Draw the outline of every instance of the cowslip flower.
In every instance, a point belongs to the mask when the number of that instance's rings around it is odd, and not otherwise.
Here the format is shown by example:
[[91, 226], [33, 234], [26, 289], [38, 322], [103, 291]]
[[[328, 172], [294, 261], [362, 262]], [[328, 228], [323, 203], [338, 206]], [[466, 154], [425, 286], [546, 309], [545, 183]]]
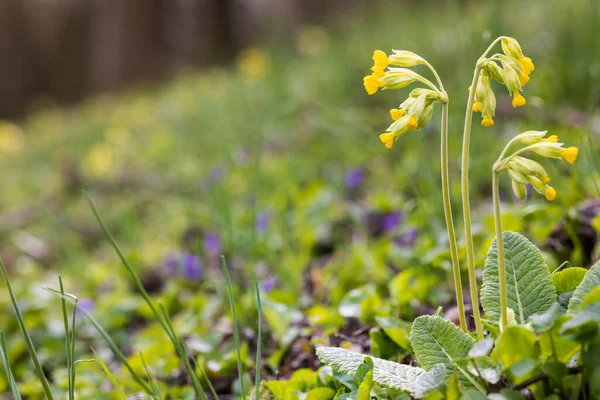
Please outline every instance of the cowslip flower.
[[563, 159], [572, 165], [576, 160], [578, 155], [578, 148], [573, 146], [565, 148], [556, 135], [552, 135], [546, 138], [547, 131], [527, 131], [518, 135], [509, 142], [502, 154], [504, 155], [509, 147], [514, 143], [519, 143], [527, 146], [516, 151], [511, 155], [499, 160], [494, 167], [497, 172], [506, 169], [512, 181], [513, 194], [524, 201], [527, 197], [526, 190], [526, 185], [531, 185], [535, 191], [545, 196], [547, 200], [551, 201], [555, 199], [557, 195], [556, 190], [548, 184], [552, 180], [540, 163], [520, 155], [529, 151], [548, 158]]

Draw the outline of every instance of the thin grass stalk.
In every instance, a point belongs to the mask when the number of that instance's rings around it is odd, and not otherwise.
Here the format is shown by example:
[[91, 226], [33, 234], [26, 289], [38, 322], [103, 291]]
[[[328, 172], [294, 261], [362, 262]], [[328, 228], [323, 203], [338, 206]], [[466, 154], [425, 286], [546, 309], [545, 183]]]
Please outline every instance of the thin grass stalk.
[[255, 400], [260, 400], [260, 385], [261, 381], [260, 376], [261, 367], [262, 347], [262, 308], [260, 296], [260, 292], [258, 282], [256, 275], [256, 270], [254, 270], [254, 278], [255, 290], [256, 302], [258, 311], [257, 320], [257, 344], [255, 374]]
[[12, 304], [16, 314], [18, 322], [22, 331], [26, 344], [28, 350], [34, 364], [35, 369], [43, 389], [44, 394], [48, 400], [53, 400], [53, 396], [51, 392], [49, 384], [43, 370], [35, 349], [33, 342], [25, 325], [23, 317], [14, 294], [11, 287], [6, 269], [1, 259], [0, 260], [0, 268], [7, 285]]
[[237, 362], [240, 385], [242, 396], [245, 397], [246, 395], [243, 372], [243, 368], [241, 356], [240, 342], [239, 335], [237, 319], [235, 310], [235, 306], [232, 285], [225, 258], [222, 254], [221, 256], [221, 262], [224, 275], [225, 276], [228, 290], [229, 299], [231, 312], [232, 314], [233, 326], [234, 342], [236, 347], [237, 353]]
[[0, 345], [1, 353], [5, 369], [7, 375], [7, 379], [13, 400], [21, 400], [20, 392], [19, 391], [11, 369], [8, 357], [8, 352], [4, 332], [0, 330]]
[[71, 356], [71, 342], [69, 324], [69, 318], [67, 310], [66, 301], [64, 295], [64, 287], [62, 279], [60, 275], [58, 276], [60, 292], [62, 296], [61, 299], [61, 304], [65, 334], [65, 344], [67, 360], [67, 367], [68, 389], [68, 396], [69, 400], [73, 400], [72, 387], [75, 385], [72, 381], [72, 375], [71, 370], [73, 366], [73, 360]]

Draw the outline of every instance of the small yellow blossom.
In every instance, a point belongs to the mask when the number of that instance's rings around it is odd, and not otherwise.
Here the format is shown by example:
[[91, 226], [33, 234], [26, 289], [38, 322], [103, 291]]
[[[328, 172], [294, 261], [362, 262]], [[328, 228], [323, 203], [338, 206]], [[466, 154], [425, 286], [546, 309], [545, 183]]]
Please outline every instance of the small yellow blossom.
[[405, 115], [405, 111], [402, 109], [398, 109], [394, 108], [389, 111], [392, 120], [396, 121]]
[[547, 142], [551, 142], [555, 143], [558, 142], [559, 139], [557, 135], [552, 135], [547, 138], [543, 140]]
[[542, 184], [547, 185], [551, 180], [552, 179], [548, 176], [546, 176], [541, 179]]
[[525, 86], [529, 81], [530, 80], [529, 76], [525, 71], [521, 71], [519, 76], [519, 80], [521, 84], [521, 86]]
[[523, 57], [519, 59], [519, 63], [527, 75], [531, 74], [531, 73], [535, 68], [535, 67], [530, 57]]
[[363, 80], [364, 86], [368, 94], [371, 95], [377, 92], [377, 91], [381, 85], [381, 79], [378, 77], [374, 75], [367, 75], [369, 76], [365, 76]]
[[376, 77], [378, 78], [382, 78], [384, 75], [385, 77], [385, 71], [381, 69], [377, 69], [376, 67], [372, 67], [371, 70], [372, 70], [372, 74], [371, 75]]
[[418, 123], [416, 118], [414, 117], [416, 116], [412, 116], [407, 122], [406, 126], [408, 130], [416, 130], [418, 126]]
[[25, 136], [23, 131], [17, 125], [4, 121], [0, 121], [0, 154], [4, 153], [9, 154], [16, 154], [24, 147], [25, 143]]
[[386, 53], [380, 50], [375, 50], [372, 57], [374, 61], [374, 68], [381, 70], [385, 69], [389, 64], [390, 62], [388, 57]]
[[474, 112], [481, 112], [483, 107], [482, 108], [482, 103], [478, 101], [477, 101], [473, 104], [473, 108], [472, 108]]
[[547, 199], [547, 200], [552, 201], [556, 198], [556, 190], [553, 188], [549, 186], [545, 189], [545, 193], [544, 194]]
[[258, 48], [247, 48], [240, 53], [236, 61], [238, 71], [247, 78], [256, 79], [263, 77], [268, 72], [270, 65], [270, 58], [268, 53]]
[[113, 165], [113, 151], [111, 146], [107, 142], [102, 142], [94, 145], [87, 154], [85, 160], [85, 166], [91, 174], [98, 177], [106, 175], [111, 169]]
[[386, 148], [391, 148], [394, 142], [394, 134], [392, 133], [387, 132], [382, 134], [379, 137], [382, 143], [384, 143]]
[[494, 120], [489, 116], [485, 116], [482, 121], [482, 125], [486, 127], [490, 127], [494, 126]]
[[572, 164], [576, 161], [578, 154], [578, 149], [579, 148], [571, 146], [573, 147], [568, 147], [567, 149], [563, 150], [561, 154], [564, 159], [569, 163]]
[[518, 107], [523, 106], [526, 104], [526, 100], [519, 92], [515, 93], [512, 102], [512, 106], [514, 107]]

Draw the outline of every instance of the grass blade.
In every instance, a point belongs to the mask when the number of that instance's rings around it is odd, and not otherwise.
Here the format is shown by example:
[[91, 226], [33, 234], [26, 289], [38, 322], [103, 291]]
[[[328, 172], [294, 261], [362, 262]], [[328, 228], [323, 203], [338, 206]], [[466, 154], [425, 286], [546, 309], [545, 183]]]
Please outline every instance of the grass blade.
[[235, 306], [232, 286], [231, 281], [226, 262], [225, 258], [222, 254], [221, 261], [223, 270], [226, 280], [228, 290], [230, 306], [232, 315], [233, 324], [234, 342], [236, 347], [237, 353], [238, 377], [242, 394], [242, 398], [246, 396], [245, 386], [244, 383], [243, 368], [241, 356], [240, 341], [236, 314], [235, 311]]
[[64, 295], [64, 288], [62, 279], [59, 274], [59, 285], [60, 291], [62, 295], [61, 300], [63, 319], [65, 334], [65, 341], [67, 361], [68, 392], [68, 396], [69, 400], [74, 400], [74, 393], [72, 389], [74, 388], [74, 383], [72, 380], [72, 376], [73, 360], [71, 352], [71, 340], [69, 326], [69, 318], [67, 310], [66, 301]]
[[75, 298], [75, 302], [72, 313], [72, 317], [71, 340], [71, 360], [72, 364], [71, 373], [71, 381], [72, 387], [70, 387], [70, 394], [74, 400], [74, 398], [76, 373], [75, 364], [76, 363], [75, 358], [75, 342], [76, 320], [76, 315], [78, 300], [79, 299]]
[[[83, 315], [93, 326], [108, 345], [119, 360], [128, 371], [132, 377], [143, 389], [147, 394], [152, 395], [152, 389], [148, 383], [138, 374], [135, 371], [129, 363], [126, 356], [122, 353], [114, 341], [97, 320], [87, 311], [80, 307], [78, 309]], [[61, 294], [61, 292], [51, 288], [44, 288], [48, 291], [71, 301], [75, 301], [76, 297], [68, 294]]]
[[155, 396], [159, 399], [163, 399], [159, 388], [149, 368], [146, 363], [142, 353], [141, 350], [139, 354], [143, 366], [150, 381], [150, 383], [153, 388], [154, 392], [154, 396]]
[[156, 320], [167, 334], [189, 373], [197, 396], [204, 400], [208, 400], [205, 394], [201, 384], [191, 365], [178, 336], [174, 331], [168, 322], [167, 316], [161, 316], [144, 287], [136, 273], [129, 263], [99, 214], [88, 192], [84, 190], [83, 193], [97, 221], [114, 249], [133, 280], [138, 290], [152, 311]]
[[0, 331], [0, 351], [3, 361], [5, 368], [10, 389], [13, 400], [21, 400], [21, 397], [9, 363], [8, 354], [4, 333], [3, 331]]
[[122, 389], [119, 384], [117, 380], [108, 367], [104, 362], [98, 355], [94, 349], [94, 348], [90, 347], [94, 355], [96, 360], [101, 367], [116, 390], [116, 394], [122, 399], [127, 400], [127, 396]]
[[260, 375], [261, 368], [262, 346], [262, 310], [259, 287], [258, 282], [256, 275], [256, 270], [254, 270], [254, 276], [255, 292], [257, 308], [258, 312], [257, 321], [257, 344], [255, 374], [255, 400], [260, 400], [260, 386], [261, 382]]
[[22, 331], [29, 353], [32, 359], [39, 379], [45, 395], [48, 400], [53, 400], [53, 398], [49, 384], [44, 373], [31, 338], [24, 322], [23, 317], [11, 287], [6, 269], [1, 259], [0, 260], [0, 268], [7, 285], [12, 304], [16, 314], [18, 322]]

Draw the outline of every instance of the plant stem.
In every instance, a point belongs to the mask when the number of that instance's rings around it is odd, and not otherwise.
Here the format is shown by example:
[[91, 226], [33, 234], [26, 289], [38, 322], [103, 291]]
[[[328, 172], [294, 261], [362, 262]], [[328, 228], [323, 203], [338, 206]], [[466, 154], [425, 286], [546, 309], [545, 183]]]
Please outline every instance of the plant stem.
[[493, 198], [494, 217], [496, 233], [496, 238], [498, 262], [498, 273], [500, 298], [501, 320], [501, 326], [506, 327], [507, 323], [507, 300], [506, 277], [505, 266], [504, 249], [502, 231], [499, 198], [499, 192], [498, 171], [494, 170], [492, 178]]
[[450, 249], [457, 305], [459, 314], [460, 325], [463, 331], [467, 331], [466, 321], [464, 307], [458, 250], [453, 221], [451, 208], [448, 167], [448, 101], [442, 103], [441, 134], [441, 171], [442, 189], [445, 219], [448, 234]]
[[476, 273], [474, 262], [474, 250], [472, 234], [472, 229], [469, 194], [469, 161], [470, 139], [474, 99], [481, 69], [478, 63], [475, 69], [468, 100], [464, 126], [461, 169], [461, 186], [463, 209], [464, 224], [466, 245], [467, 262], [471, 300], [477, 335], [480, 341], [484, 338], [479, 306], [478, 291]]

